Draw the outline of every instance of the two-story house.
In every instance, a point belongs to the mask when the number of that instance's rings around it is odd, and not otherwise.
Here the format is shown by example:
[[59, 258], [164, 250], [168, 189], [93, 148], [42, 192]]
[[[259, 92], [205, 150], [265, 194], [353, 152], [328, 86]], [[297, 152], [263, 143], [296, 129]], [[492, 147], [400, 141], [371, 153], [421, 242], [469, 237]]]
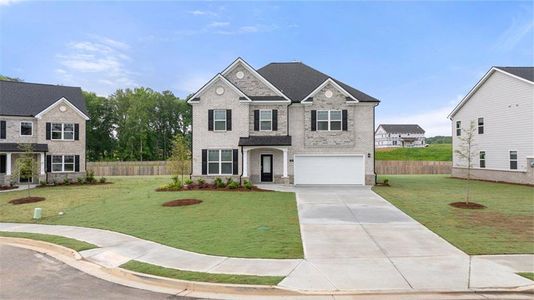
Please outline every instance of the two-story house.
[[467, 143], [463, 138], [472, 127], [474, 134], [471, 157], [472, 163], [471, 177], [477, 179], [534, 185], [534, 67], [492, 67], [461, 101], [448, 116], [452, 122], [453, 161], [452, 176], [466, 178], [468, 162], [455, 152]]
[[192, 105], [192, 177], [212, 180], [217, 177], [238, 180], [249, 180], [255, 183], [266, 182], [304, 184], [371, 184], [375, 183], [374, 162], [374, 110], [380, 101], [300, 62], [272, 63], [256, 70], [242, 59], [238, 59], [207, 83], [187, 101]]
[[375, 145], [377, 148], [402, 147], [426, 147], [425, 132], [418, 124], [380, 124], [375, 131]]
[[[88, 118], [84, 99], [80, 88], [63, 86], [20, 82], [0, 81], [0, 185], [30, 181], [36, 183], [40, 181], [53, 181], [62, 182], [67, 178], [72, 180], [85, 174], [85, 128]], [[15, 172], [18, 158], [27, 150], [32, 150], [38, 167], [38, 177], [35, 173], [30, 179], [19, 172]]]

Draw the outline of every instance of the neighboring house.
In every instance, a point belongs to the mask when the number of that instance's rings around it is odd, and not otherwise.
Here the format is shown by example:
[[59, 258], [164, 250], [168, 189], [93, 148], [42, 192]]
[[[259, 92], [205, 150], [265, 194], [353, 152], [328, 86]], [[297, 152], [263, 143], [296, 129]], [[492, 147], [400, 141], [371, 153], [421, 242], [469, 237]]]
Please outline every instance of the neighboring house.
[[419, 125], [413, 124], [380, 124], [375, 132], [375, 145], [377, 148], [400, 147], [426, 147], [425, 132]]
[[209, 180], [219, 177], [237, 180], [250, 180], [255, 183], [266, 182], [305, 184], [373, 184], [375, 180], [374, 165], [374, 108], [379, 104], [378, 100], [300, 62], [272, 63], [256, 70], [243, 60], [239, 58], [207, 83], [187, 101], [192, 107], [193, 120], [192, 125], [192, 178], [202, 177]]
[[[452, 122], [453, 150], [458, 150], [462, 142], [459, 138], [464, 134], [463, 129], [469, 128], [472, 121], [476, 129], [476, 135], [474, 141], [475, 157], [473, 157], [471, 176], [477, 179], [527, 184], [534, 184], [534, 67], [492, 67], [460, 103], [456, 107], [449, 116]], [[454, 153], [452, 176], [465, 178], [467, 173], [467, 162]]]
[[[80, 88], [63, 86], [20, 82], [0, 81], [0, 185], [23, 182], [29, 180], [35, 183], [46, 180], [50, 182], [54, 181], [63, 182], [65, 178], [74, 179], [85, 174], [85, 128], [88, 118], [84, 99]], [[16, 176], [16, 165], [22, 151], [21, 144], [30, 144], [34, 152], [35, 158], [38, 163], [39, 175], [28, 179]]]

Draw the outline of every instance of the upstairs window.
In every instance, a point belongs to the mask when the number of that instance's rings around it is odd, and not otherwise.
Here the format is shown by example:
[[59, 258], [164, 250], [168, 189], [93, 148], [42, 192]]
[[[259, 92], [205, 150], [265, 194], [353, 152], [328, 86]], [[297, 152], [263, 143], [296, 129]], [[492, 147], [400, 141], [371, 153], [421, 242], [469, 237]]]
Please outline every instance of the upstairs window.
[[338, 131], [342, 129], [342, 112], [338, 110], [330, 110], [332, 111], [324, 110], [317, 110], [317, 130], [326, 131]]
[[226, 117], [226, 110], [214, 110], [214, 130], [219, 131], [224, 131], [227, 129], [226, 122], [227, 122]]
[[20, 135], [23, 136], [32, 136], [33, 134], [33, 123], [31, 122], [21, 122], [20, 129]]
[[51, 126], [51, 136], [52, 140], [74, 140], [74, 124], [70, 123], [52, 123]]
[[456, 121], [456, 136], [461, 136], [461, 121]]
[[480, 151], [479, 154], [479, 164], [480, 168], [484, 168], [486, 167], [485, 160], [485, 151]]
[[478, 118], [478, 134], [483, 134], [484, 132], [484, 118]]
[[517, 151], [510, 151], [509, 153], [510, 165], [510, 169], [515, 170], [517, 169]]
[[260, 131], [272, 131], [272, 110], [260, 110]]

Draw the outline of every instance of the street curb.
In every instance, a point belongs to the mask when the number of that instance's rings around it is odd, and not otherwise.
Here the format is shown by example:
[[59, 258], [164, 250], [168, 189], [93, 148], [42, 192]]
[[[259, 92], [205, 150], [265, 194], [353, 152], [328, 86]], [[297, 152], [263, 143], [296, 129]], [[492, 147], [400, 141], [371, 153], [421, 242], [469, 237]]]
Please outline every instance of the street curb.
[[358, 296], [372, 295], [395, 296], [423, 296], [427, 294], [456, 295], [473, 294], [497, 294], [518, 293], [530, 295], [534, 294], [534, 285], [505, 289], [476, 289], [461, 291], [401, 291], [397, 290], [383, 291], [297, 291], [275, 286], [212, 283], [188, 281], [156, 276], [132, 271], [120, 268], [108, 268], [83, 259], [79, 253], [63, 246], [46, 242], [24, 238], [0, 237], [0, 244], [28, 249], [48, 255], [72, 267], [97, 278], [130, 287], [161, 293], [194, 297], [196, 293], [203, 297], [215, 297], [221, 299], [228, 297], [265, 296], [285, 298], [289, 297], [316, 296], [347, 296], [351, 295]]

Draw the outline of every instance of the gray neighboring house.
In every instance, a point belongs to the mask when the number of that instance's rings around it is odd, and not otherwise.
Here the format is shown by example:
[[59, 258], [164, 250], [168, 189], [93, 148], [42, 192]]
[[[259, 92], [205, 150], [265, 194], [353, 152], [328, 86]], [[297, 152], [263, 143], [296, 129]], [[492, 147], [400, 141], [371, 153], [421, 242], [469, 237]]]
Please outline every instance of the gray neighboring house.
[[300, 62], [271, 63], [257, 70], [239, 57], [229, 66], [215, 76], [187, 101], [192, 107], [192, 177], [212, 180], [218, 177], [238, 180], [249, 180], [255, 183], [266, 182], [304, 184], [375, 184], [374, 163], [374, 110], [380, 101]]
[[402, 147], [426, 147], [425, 132], [418, 124], [380, 124], [375, 131], [375, 145], [377, 148]]
[[[5, 81], [0, 81], [0, 185], [30, 181], [36, 183], [40, 181], [56, 181], [61, 182], [67, 178], [73, 180], [77, 177], [85, 175], [85, 133], [86, 123], [88, 119], [85, 102], [80, 88], [54, 85]], [[38, 163], [39, 175], [32, 178], [21, 178], [15, 173], [17, 161], [21, 154], [23, 144], [31, 145], [35, 158]]]
[[[477, 179], [534, 185], [534, 67], [492, 67], [454, 109], [449, 116], [452, 123], [452, 134], [453, 150], [458, 150], [462, 142], [460, 139], [465, 130], [473, 123], [476, 130], [476, 135], [474, 139], [474, 148], [476, 152], [473, 158], [471, 176]], [[452, 176], [464, 178], [467, 176], [467, 161], [461, 158], [454, 151], [453, 160]]]

